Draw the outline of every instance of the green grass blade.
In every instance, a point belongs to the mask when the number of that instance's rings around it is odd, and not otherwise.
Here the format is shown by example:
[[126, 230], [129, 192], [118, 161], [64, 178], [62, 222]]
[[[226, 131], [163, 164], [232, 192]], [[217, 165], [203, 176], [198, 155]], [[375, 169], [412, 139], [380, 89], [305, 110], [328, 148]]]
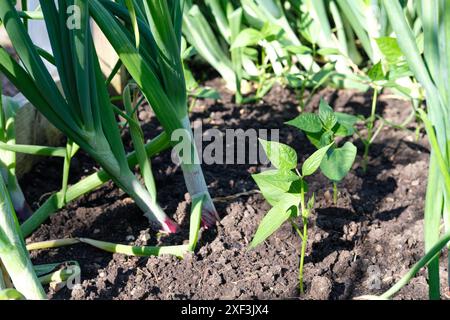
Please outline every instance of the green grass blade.
[[36, 85], [35, 82], [21, 66], [7, 53], [5, 49], [0, 48], [0, 69], [14, 85], [27, 99], [33, 105], [54, 125], [63, 132], [74, 137], [77, 137], [78, 126], [74, 123], [69, 121], [69, 125], [65, 121], [66, 117], [55, 112], [49, 103], [43, 96], [40, 90]]
[[71, 110], [66, 101], [60, 92], [38, 53], [23, 25], [15, 9], [10, 0], [0, 1], [0, 17], [15, 49], [30, 76], [34, 81], [36, 86], [40, 92], [46, 92], [43, 98], [50, 106], [57, 106], [58, 110], [65, 110], [59, 113], [69, 127], [75, 130], [79, 126], [73, 113], [70, 117], [67, 111]]

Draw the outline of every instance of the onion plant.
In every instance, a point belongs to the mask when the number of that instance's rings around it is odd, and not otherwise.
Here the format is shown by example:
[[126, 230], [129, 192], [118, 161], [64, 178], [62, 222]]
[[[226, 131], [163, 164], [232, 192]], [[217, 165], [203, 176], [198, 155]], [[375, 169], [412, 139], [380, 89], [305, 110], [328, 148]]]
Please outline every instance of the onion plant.
[[[449, 77], [450, 67], [450, 3], [446, 1], [425, 1], [419, 0], [415, 2], [420, 27], [423, 32], [424, 50], [422, 55], [413, 32], [414, 26], [410, 25], [405, 12], [408, 8], [404, 8], [399, 1], [383, 0], [383, 3], [400, 47], [408, 63], [409, 67], [426, 92], [427, 114], [419, 111], [422, 119], [425, 124], [432, 149], [430, 161], [428, 184], [425, 208], [425, 252], [429, 251], [438, 243], [440, 236], [441, 221], [443, 220], [446, 232], [450, 231], [450, 176], [449, 172], [450, 162], [450, 115], [449, 111], [450, 95]], [[439, 262], [439, 252], [433, 258], [428, 266], [430, 299], [440, 299]]]
[[[124, 5], [111, 1], [102, 0], [100, 1], [88, 1], [91, 14], [117, 53], [130, 74], [154, 111], [166, 133], [170, 136], [178, 130], [182, 130], [190, 150], [187, 155], [183, 154], [180, 160], [187, 188], [192, 197], [199, 195], [205, 195], [205, 200], [203, 210], [203, 221], [206, 226], [210, 226], [217, 220], [217, 213], [208, 190], [201, 167], [188, 115], [186, 86], [181, 57], [181, 50], [183, 1], [176, 0], [170, 1], [150, 1], [134, 2], [138, 31], [133, 29], [132, 14]], [[138, 47], [136, 37], [138, 33], [140, 39]]]
[[[177, 226], [164, 212], [140, 183], [129, 167], [117, 123], [102, 74], [90, 31], [88, 3], [80, 0], [70, 1], [59, 1], [58, 6], [52, 1], [41, 1], [41, 8], [47, 28], [62, 88], [62, 93], [58, 88], [55, 81], [45, 67], [43, 59], [31, 40], [22, 21], [11, 0], [0, 2], [0, 18], [23, 65], [18, 64], [2, 47], [0, 51], [0, 69], [37, 109], [72, 141], [82, 148], [107, 171], [115, 183], [131, 196], [149, 219], [156, 222], [167, 232], [174, 232]], [[69, 5], [76, 5], [80, 8], [79, 25], [69, 25], [68, 9]]]
[[7, 185], [14, 208], [18, 216], [19, 220], [23, 221], [30, 217], [32, 213], [32, 211], [25, 199], [24, 195], [18, 182], [15, 171], [16, 171], [16, 152], [1, 149], [1, 146], [5, 145], [8, 146], [15, 145], [15, 118], [18, 108], [18, 104], [11, 98], [2, 96], [0, 101], [0, 168], [3, 178]]
[[238, 89], [237, 76], [231, 58], [231, 53], [226, 50], [221, 44], [219, 39], [223, 36], [224, 42], [228, 44], [231, 39], [231, 33], [228, 20], [225, 15], [223, 8], [215, 1], [206, 2], [211, 5], [214, 11], [214, 16], [218, 24], [221, 34], [215, 33], [213, 29], [199, 6], [191, 1], [186, 1], [183, 14], [183, 33], [190, 44], [194, 47], [198, 54], [209, 63], [212, 67], [218, 71], [221, 76], [226, 82], [229, 89], [235, 91]]
[[8, 190], [2, 177], [0, 177], [0, 269], [0, 291], [8, 289], [6, 286], [6, 282], [5, 278], [10, 278], [15, 289], [28, 299], [46, 299], [46, 295], [35, 272], [24, 243], [19, 227], [18, 221], [10, 197]]

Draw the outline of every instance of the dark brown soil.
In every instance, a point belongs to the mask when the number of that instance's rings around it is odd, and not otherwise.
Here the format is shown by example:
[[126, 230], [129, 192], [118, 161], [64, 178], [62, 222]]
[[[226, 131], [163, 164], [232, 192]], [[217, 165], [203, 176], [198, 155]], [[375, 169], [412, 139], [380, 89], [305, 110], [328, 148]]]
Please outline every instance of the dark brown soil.
[[[82, 283], [74, 290], [63, 289], [57, 292], [49, 288], [49, 298], [58, 299], [347, 299], [362, 295], [379, 294], [394, 284], [423, 254], [423, 206], [426, 183], [429, 148], [423, 135], [416, 142], [413, 123], [409, 130], [398, 131], [385, 126], [372, 148], [369, 170], [365, 175], [361, 169], [359, 156], [352, 172], [340, 185], [340, 196], [337, 206], [332, 203], [329, 182], [320, 174], [310, 178], [310, 189], [316, 193], [316, 209], [311, 218], [309, 231], [310, 235], [305, 268], [306, 295], [300, 297], [298, 290], [298, 269], [300, 240], [287, 224], [255, 250], [248, 250], [248, 245], [261, 219], [270, 207], [259, 194], [253, 192], [257, 187], [249, 175], [261, 169], [255, 165], [204, 165], [205, 175], [221, 216], [220, 224], [217, 229], [204, 232], [198, 251], [182, 260], [171, 257], [139, 258], [107, 253], [84, 245], [80, 245], [31, 253], [34, 263], [44, 263], [77, 260], [82, 268]], [[126, 244], [147, 245], [180, 243], [187, 238], [189, 202], [181, 172], [170, 160], [170, 153], [166, 152], [153, 160], [160, 203], [182, 226], [181, 234], [160, 239], [149, 228], [149, 224], [131, 200], [111, 183], [73, 203], [52, 217], [29, 238], [30, 242], [69, 237], [86, 237]], [[288, 90], [276, 86], [260, 104], [237, 107], [231, 101], [231, 96], [223, 90], [221, 102], [198, 102], [192, 116], [193, 121], [201, 119], [204, 128], [238, 129], [280, 128], [281, 141], [296, 148], [300, 158], [304, 159], [314, 151], [302, 134], [282, 124], [298, 115], [296, 96]], [[22, 184], [34, 208], [41, 203], [48, 193], [59, 189], [62, 162], [48, 159], [23, 178]], [[368, 115], [371, 95], [327, 89], [320, 92], [313, 100], [309, 108], [316, 108], [321, 95], [337, 110]], [[409, 103], [382, 94], [378, 110], [386, 119], [398, 122], [406, 118], [410, 111]], [[427, 299], [426, 271], [422, 271], [396, 298], [403, 299]], [[73, 181], [95, 170], [92, 160], [81, 154], [74, 163], [72, 173]], [[150, 138], [161, 130], [150, 111], [140, 111], [140, 118], [146, 123], [145, 130]], [[213, 80], [209, 85], [221, 88], [220, 80]], [[446, 268], [443, 264], [441, 270], [444, 276]], [[362, 142], [355, 140], [360, 148]], [[249, 194], [239, 196], [243, 191]]]

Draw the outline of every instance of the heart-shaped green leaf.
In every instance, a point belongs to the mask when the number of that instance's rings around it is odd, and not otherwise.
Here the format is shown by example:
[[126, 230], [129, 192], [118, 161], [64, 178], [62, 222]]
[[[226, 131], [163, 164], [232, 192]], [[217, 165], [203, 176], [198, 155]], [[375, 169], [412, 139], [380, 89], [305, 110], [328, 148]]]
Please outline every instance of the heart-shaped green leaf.
[[325, 157], [324, 157], [320, 166], [321, 170], [326, 177], [331, 180], [335, 182], [339, 182], [347, 175], [351, 168], [354, 162], [356, 157], [357, 149], [351, 142], [346, 142], [343, 147], [329, 150], [328, 151]]
[[295, 150], [287, 145], [278, 142], [259, 139], [259, 140], [265, 151], [268, 158], [271, 162], [276, 168], [284, 170], [291, 170], [297, 167], [297, 154]]
[[306, 132], [317, 133], [321, 131], [322, 129], [322, 124], [320, 118], [316, 114], [310, 113], [302, 113], [296, 118], [292, 120], [287, 122], [286, 124], [293, 126], [301, 130]]
[[368, 75], [371, 80], [375, 82], [377, 81], [381, 81], [386, 79], [386, 77], [384, 73], [381, 61], [376, 64], [368, 71]]

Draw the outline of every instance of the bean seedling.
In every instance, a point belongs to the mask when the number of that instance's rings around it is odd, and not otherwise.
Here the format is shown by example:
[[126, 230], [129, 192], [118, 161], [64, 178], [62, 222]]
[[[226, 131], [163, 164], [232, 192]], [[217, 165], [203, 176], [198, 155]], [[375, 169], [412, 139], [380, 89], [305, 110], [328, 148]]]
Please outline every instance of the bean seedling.
[[[255, 247], [264, 241], [279, 228], [284, 222], [289, 221], [302, 241], [301, 248], [299, 268], [299, 291], [304, 294], [303, 275], [304, 260], [305, 256], [308, 238], [308, 219], [314, 207], [314, 194], [307, 200], [308, 188], [306, 178], [316, 172], [330, 149], [335, 144], [332, 142], [326, 146], [320, 148], [307, 159], [303, 164], [300, 172], [297, 168], [297, 155], [296, 151], [287, 145], [281, 143], [262, 140], [260, 141], [265, 151], [275, 170], [269, 170], [252, 176], [260, 189], [264, 197], [272, 207], [261, 222], [251, 243], [251, 248]], [[302, 224], [302, 228], [296, 221], [297, 218], [301, 218]]]
[[331, 147], [327, 151], [319, 165], [322, 173], [333, 182], [333, 200], [336, 205], [338, 195], [337, 184], [344, 179], [352, 167], [356, 157], [357, 149], [351, 142], [345, 142], [342, 147], [338, 147], [336, 139], [338, 137], [345, 138], [353, 135], [355, 131], [354, 126], [358, 119], [357, 117], [343, 113], [336, 112], [323, 100], [321, 100], [318, 114], [305, 112], [301, 114], [296, 118], [286, 123], [303, 131], [311, 143], [319, 150], [331, 144]]

